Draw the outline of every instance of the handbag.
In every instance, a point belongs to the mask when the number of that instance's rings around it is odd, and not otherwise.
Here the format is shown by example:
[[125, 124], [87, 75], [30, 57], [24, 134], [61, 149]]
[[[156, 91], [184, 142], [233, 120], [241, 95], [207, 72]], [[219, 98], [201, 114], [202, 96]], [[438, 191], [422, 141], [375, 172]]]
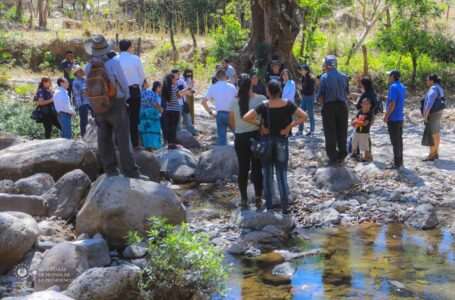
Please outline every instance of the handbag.
[[[431, 108], [429, 113], [435, 113], [443, 110], [446, 108], [446, 104], [445, 97], [439, 95], [435, 100]], [[422, 116], [424, 112], [425, 100], [426, 97], [422, 97], [424, 98], [420, 101], [420, 109]], [[439, 90], [438, 88], [438, 92], [439, 94]]]
[[[267, 122], [269, 130], [269, 135], [268, 133], [267, 137], [262, 136], [257, 139], [252, 138], [250, 139], [251, 143], [251, 150], [255, 158], [264, 160], [270, 158], [272, 155], [272, 149], [271, 145], [272, 143], [271, 139], [270, 124], [270, 114], [268, 104], [264, 104], [267, 110]], [[262, 124], [262, 118], [261, 120], [261, 126]]]
[[433, 146], [435, 145], [434, 142], [431, 132], [430, 128], [429, 123], [425, 122], [425, 126], [423, 135], [421, 143], [422, 146]]
[[44, 118], [39, 106], [38, 106], [31, 112], [30, 117], [31, 119], [35, 120], [36, 123], [43, 123], [43, 120]]

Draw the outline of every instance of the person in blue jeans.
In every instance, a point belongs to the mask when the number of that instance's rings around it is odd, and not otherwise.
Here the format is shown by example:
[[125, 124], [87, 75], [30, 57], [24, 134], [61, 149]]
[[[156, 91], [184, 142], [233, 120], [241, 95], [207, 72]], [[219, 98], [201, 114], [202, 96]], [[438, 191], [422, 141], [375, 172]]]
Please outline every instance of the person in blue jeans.
[[[281, 201], [282, 210], [283, 214], [290, 214], [287, 177], [288, 161], [289, 157], [288, 138], [293, 128], [305, 122], [308, 118], [307, 114], [301, 109], [296, 106], [293, 102], [280, 98], [281, 90], [281, 86], [279, 82], [271, 80], [267, 85], [267, 93], [269, 100], [265, 101], [256, 108], [251, 110], [243, 117], [244, 121], [259, 127], [262, 136], [270, 141], [269, 147], [271, 147], [271, 156], [262, 158], [263, 174], [263, 183], [264, 195], [266, 202], [266, 208], [270, 211], [273, 207], [272, 201], [273, 193], [273, 181], [274, 169], [276, 170], [276, 174]], [[261, 121], [256, 120], [257, 115], [261, 115]], [[294, 115], [297, 120], [292, 120]]]
[[57, 83], [58, 87], [54, 95], [54, 103], [55, 109], [57, 113], [59, 122], [61, 126], [61, 138], [72, 139], [71, 118], [76, 115], [74, 110], [71, 105], [69, 96], [67, 91], [69, 87], [69, 82], [63, 78], [58, 78]]
[[73, 81], [72, 87], [74, 103], [77, 111], [79, 112], [80, 122], [80, 134], [82, 138], [85, 135], [88, 122], [88, 117], [89, 113], [95, 119], [95, 113], [90, 105], [89, 101], [86, 95], [86, 80], [84, 77], [85, 74], [83, 68], [80, 66], [75, 66], [72, 71], [75, 77]]
[[[309, 66], [304, 65], [299, 66], [299, 71], [302, 76], [300, 88], [302, 95], [302, 100], [301, 107], [307, 114], [309, 118], [310, 125], [310, 129], [306, 136], [312, 135], [315, 130], [314, 106], [315, 96], [314, 98], [315, 90], [315, 83], [311, 75]], [[299, 129], [298, 134], [302, 136], [304, 129], [304, 124], [299, 125]]]

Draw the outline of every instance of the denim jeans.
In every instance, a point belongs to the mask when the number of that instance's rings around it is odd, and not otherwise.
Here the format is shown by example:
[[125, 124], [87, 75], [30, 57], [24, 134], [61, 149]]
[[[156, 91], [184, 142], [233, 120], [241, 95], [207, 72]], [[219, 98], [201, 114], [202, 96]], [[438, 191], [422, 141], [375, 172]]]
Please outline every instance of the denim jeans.
[[89, 104], [83, 104], [85, 105], [81, 105], [78, 109], [80, 118], [80, 134], [82, 138], [84, 136], [86, 132], [86, 128], [88, 123], [88, 118], [89, 112], [94, 119], [95, 117], [95, 113]]
[[72, 139], [71, 124], [71, 114], [65, 113], [66, 112], [62, 112], [58, 113], [58, 119], [62, 129], [61, 130], [61, 138], [70, 139]]
[[275, 169], [281, 201], [282, 209], [289, 209], [289, 204], [287, 175], [288, 162], [289, 156], [288, 139], [283, 137], [272, 137], [272, 157], [267, 159], [262, 159], [263, 173], [263, 187], [267, 210], [273, 207], [272, 201], [273, 195], [273, 181], [274, 169]]
[[[310, 132], [314, 132], [315, 130], [315, 126], [314, 109], [313, 109], [315, 97], [313, 96], [303, 96], [302, 98], [301, 109], [305, 111], [306, 111], [307, 114], [309, 118], [310, 124]], [[304, 124], [300, 124], [302, 125], [299, 125], [299, 131], [303, 133], [304, 128]]]
[[218, 111], [216, 115], [217, 134], [218, 140], [218, 145], [227, 145], [227, 130], [229, 127], [229, 112], [222, 111]]
[[183, 109], [180, 110], [180, 115], [177, 131], [180, 131], [182, 128], [183, 121], [185, 124], [185, 128], [193, 135], [195, 135], [197, 132], [194, 126], [193, 126], [191, 117], [190, 113], [187, 113], [183, 112]]

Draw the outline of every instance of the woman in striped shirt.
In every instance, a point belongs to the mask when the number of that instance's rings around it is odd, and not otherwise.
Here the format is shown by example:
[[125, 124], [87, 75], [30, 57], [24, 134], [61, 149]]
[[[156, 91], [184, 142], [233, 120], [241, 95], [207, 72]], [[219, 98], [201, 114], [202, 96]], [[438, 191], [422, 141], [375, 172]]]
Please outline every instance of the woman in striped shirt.
[[177, 78], [174, 74], [170, 73], [165, 77], [163, 81], [162, 92], [162, 97], [166, 102], [166, 123], [167, 133], [166, 137], [168, 146], [168, 149], [175, 149], [180, 147], [176, 141], [176, 136], [177, 128], [180, 116], [180, 104], [179, 99], [183, 97], [192, 94], [190, 89], [179, 90], [177, 86]]

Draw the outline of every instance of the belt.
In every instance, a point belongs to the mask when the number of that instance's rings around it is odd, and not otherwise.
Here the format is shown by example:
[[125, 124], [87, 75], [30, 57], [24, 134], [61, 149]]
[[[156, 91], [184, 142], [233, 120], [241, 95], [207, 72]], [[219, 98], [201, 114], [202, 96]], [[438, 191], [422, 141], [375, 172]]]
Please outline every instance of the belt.
[[58, 112], [57, 114], [58, 116], [63, 114], [70, 115], [71, 115], [71, 114], [64, 112]]
[[217, 111], [217, 113], [229, 113], [229, 111]]

